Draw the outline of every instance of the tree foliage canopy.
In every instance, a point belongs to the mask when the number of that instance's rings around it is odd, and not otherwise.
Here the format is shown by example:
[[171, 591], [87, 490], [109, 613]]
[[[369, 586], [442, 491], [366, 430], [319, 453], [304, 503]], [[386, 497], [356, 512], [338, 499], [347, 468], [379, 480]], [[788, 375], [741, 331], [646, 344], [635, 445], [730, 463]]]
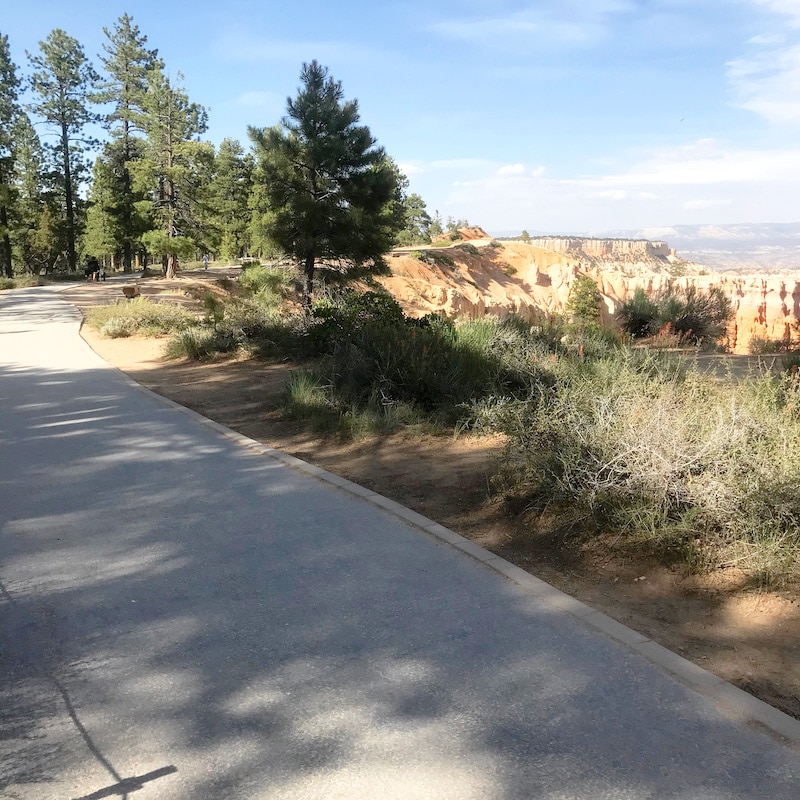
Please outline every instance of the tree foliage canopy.
[[284, 251], [304, 266], [306, 302], [313, 294], [315, 268], [323, 267], [332, 278], [351, 278], [366, 271], [380, 273], [387, 269], [382, 255], [393, 245], [396, 233], [402, 226], [402, 198], [396, 169], [365, 125], [359, 125], [358, 101], [345, 101], [341, 83], [328, 76], [328, 69], [313, 61], [302, 66], [301, 85], [296, 98], [287, 100], [287, 114], [278, 126], [262, 129], [251, 127], [249, 131], [258, 161], [256, 180], [260, 182], [260, 192], [269, 214], [267, 226], [271, 239]]

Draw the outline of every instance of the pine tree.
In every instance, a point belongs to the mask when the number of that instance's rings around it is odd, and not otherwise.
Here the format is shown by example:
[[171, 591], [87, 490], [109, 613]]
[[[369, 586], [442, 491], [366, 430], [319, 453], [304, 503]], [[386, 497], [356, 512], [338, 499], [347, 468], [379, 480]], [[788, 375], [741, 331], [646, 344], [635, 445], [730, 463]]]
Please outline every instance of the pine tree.
[[327, 69], [314, 62], [302, 65], [301, 78], [302, 84], [296, 98], [287, 100], [287, 115], [278, 127], [262, 129], [250, 127], [249, 132], [257, 153], [259, 189], [265, 201], [263, 210], [268, 216], [269, 235], [279, 247], [302, 265], [305, 279], [304, 302], [309, 305], [313, 296], [315, 269], [322, 266], [333, 279], [348, 280], [366, 272], [385, 273], [387, 269], [383, 256], [393, 244], [397, 232], [402, 226], [402, 198], [395, 169], [366, 126], [359, 125], [358, 101], [345, 101], [341, 84], [329, 77]]
[[84, 153], [97, 143], [84, 135], [85, 125], [99, 121], [99, 116], [90, 109], [90, 96], [97, 77], [79, 42], [60, 29], [54, 29], [45, 41], [39, 42], [40, 56], [27, 55], [32, 68], [31, 87], [37, 97], [29, 108], [53, 130], [57, 137], [53, 152], [59, 166], [64, 210], [68, 269], [74, 272], [77, 267], [76, 242], [77, 233], [76, 216], [77, 189], [87, 169]]
[[397, 240], [399, 245], [425, 244], [431, 241], [430, 231], [432, 220], [426, 209], [426, 204], [419, 194], [413, 193], [404, 198], [403, 206], [405, 225], [398, 235]]
[[16, 72], [16, 66], [11, 59], [8, 37], [0, 33], [0, 271], [10, 278], [13, 276], [11, 233], [11, 219], [14, 196], [14, 172], [15, 144], [12, 132], [20, 111], [18, 100], [18, 91], [21, 84]]
[[[50, 269], [64, 248], [63, 227], [57, 224], [57, 192], [52, 189], [53, 175], [45, 171], [45, 156], [42, 145], [27, 115], [23, 112], [17, 117], [13, 129], [12, 137], [15, 144], [13, 173], [15, 178], [13, 215], [11, 228], [13, 249], [18, 260], [27, 271], [33, 273], [42, 268]], [[40, 229], [43, 224], [46, 230], [40, 235]]]
[[251, 155], [245, 153], [240, 143], [233, 139], [224, 139], [215, 158], [215, 173], [210, 189], [210, 200], [214, 218], [213, 228], [217, 238], [217, 248], [224, 259], [233, 260], [245, 255], [249, 249], [249, 230], [250, 212], [248, 204], [252, 186], [253, 160]]
[[121, 248], [123, 238], [121, 228], [120, 216], [118, 212], [119, 197], [117, 193], [119, 188], [118, 159], [113, 158], [115, 154], [112, 146], [107, 145], [103, 154], [96, 159], [93, 171], [85, 231], [82, 244], [84, 254], [89, 254], [104, 261], [113, 260]]
[[134, 191], [129, 164], [140, 156], [142, 149], [136, 136], [137, 124], [143, 112], [148, 72], [163, 67], [156, 51], [146, 48], [147, 40], [128, 14], [122, 14], [112, 31], [102, 28], [108, 40], [103, 46], [106, 55], [99, 58], [107, 77], [98, 83], [98, 91], [94, 96], [96, 102], [113, 104], [113, 110], [106, 116], [106, 123], [112, 133], [116, 147], [113, 160], [117, 165], [118, 178], [112, 195], [104, 196], [106, 207], [115, 206], [117, 219], [117, 236], [120, 240], [124, 272], [131, 272], [134, 248], [141, 234], [140, 217], [136, 212], [136, 204], [145, 198]]
[[148, 87], [143, 99], [143, 112], [135, 118], [146, 135], [144, 158], [131, 164], [135, 189], [147, 192], [157, 229], [147, 233], [143, 238], [150, 252], [161, 257], [167, 277], [174, 277], [179, 267], [179, 257], [190, 255], [197, 246], [197, 225], [194, 216], [198, 195], [202, 190], [203, 176], [210, 174], [210, 166], [213, 162], [213, 147], [196, 139], [206, 129], [207, 115], [203, 107], [190, 101], [180, 85], [175, 86], [159, 67], [148, 73]]

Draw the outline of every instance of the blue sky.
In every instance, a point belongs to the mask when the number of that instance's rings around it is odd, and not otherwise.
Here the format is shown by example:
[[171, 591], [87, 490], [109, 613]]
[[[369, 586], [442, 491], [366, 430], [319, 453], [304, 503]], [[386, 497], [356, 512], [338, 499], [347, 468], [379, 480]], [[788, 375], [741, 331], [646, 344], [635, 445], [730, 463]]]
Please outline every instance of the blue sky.
[[124, 12], [130, 13], [173, 73], [181, 70], [190, 98], [210, 108], [209, 138], [216, 143], [231, 136], [247, 144], [247, 125], [272, 126], [284, 113], [286, 96], [296, 94], [301, 63], [316, 58], [342, 83], [346, 97], [359, 99], [362, 120], [405, 172], [432, 212], [467, 218], [493, 232], [518, 230], [586, 233], [630, 229], [656, 230], [676, 224], [800, 221], [800, 0], [438, 0], [397, 2], [308, 0], [200, 2], [41, 1], [24, 3], [0, 0], [0, 32], [8, 35], [15, 62], [26, 71], [26, 56], [56, 26], [78, 39], [93, 60], [102, 47], [103, 33]]

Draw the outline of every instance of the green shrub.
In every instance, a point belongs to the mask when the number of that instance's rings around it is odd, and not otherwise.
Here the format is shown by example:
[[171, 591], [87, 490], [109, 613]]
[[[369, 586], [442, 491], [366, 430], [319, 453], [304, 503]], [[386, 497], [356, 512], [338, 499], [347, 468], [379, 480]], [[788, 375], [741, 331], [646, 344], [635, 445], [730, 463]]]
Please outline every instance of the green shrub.
[[618, 313], [618, 318], [624, 331], [634, 338], [642, 338], [650, 336], [656, 333], [658, 329], [659, 311], [658, 305], [647, 294], [643, 288], [638, 287], [631, 298], [621, 303]]
[[186, 358], [190, 360], [203, 360], [218, 352], [229, 352], [237, 348], [238, 343], [234, 337], [212, 328], [195, 326], [184, 330], [175, 332], [167, 342], [164, 348], [164, 357], [169, 358]]
[[264, 267], [256, 265], [245, 267], [239, 277], [239, 284], [253, 295], [259, 298], [259, 302], [265, 305], [276, 306], [282, 302], [286, 295], [291, 284], [291, 275], [285, 270], [278, 267]]
[[0, 290], [41, 286], [46, 283], [45, 279], [35, 274], [26, 273], [15, 276], [14, 278], [0, 277]]
[[186, 329], [198, 323], [196, 317], [184, 308], [168, 303], [155, 303], [143, 297], [139, 297], [132, 300], [122, 300], [114, 304], [90, 308], [87, 313], [87, 321], [100, 331], [111, 318], [126, 320], [132, 332], [138, 332], [147, 335], [158, 335]]
[[695, 345], [714, 344], [724, 337], [728, 324], [734, 313], [730, 300], [720, 288], [714, 286], [704, 292], [693, 286], [681, 288], [670, 287], [649, 297], [642, 289], [637, 289], [632, 298], [621, 305], [619, 317], [624, 331], [635, 338], [657, 335], [666, 329], [679, 345], [688, 344]]
[[466, 242], [458, 246], [458, 249], [463, 251], [471, 255], [479, 255], [479, 251], [477, 247], [469, 242]]
[[791, 351], [784, 354], [781, 359], [781, 366], [783, 371], [792, 375], [797, 376], [800, 372], [800, 352], [796, 351]]
[[748, 344], [748, 350], [750, 354], [757, 355], [768, 355], [786, 353], [789, 348], [789, 343], [781, 339], [770, 339], [765, 337], [753, 336]]
[[423, 260], [432, 265], [441, 267], [443, 266], [452, 267], [456, 264], [452, 254], [439, 251], [428, 250], [424, 255]]

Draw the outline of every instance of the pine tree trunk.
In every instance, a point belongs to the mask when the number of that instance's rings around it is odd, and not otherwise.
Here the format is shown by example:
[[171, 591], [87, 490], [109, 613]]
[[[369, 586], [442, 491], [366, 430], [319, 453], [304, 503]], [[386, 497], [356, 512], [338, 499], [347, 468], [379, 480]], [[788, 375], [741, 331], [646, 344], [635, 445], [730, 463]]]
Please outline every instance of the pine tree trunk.
[[68, 130], [66, 124], [62, 123], [62, 130], [61, 141], [64, 171], [64, 182], [66, 213], [67, 257], [69, 271], [74, 273], [77, 269], [77, 261], [75, 241], [75, 228], [72, 181], [69, 156], [69, 143]]
[[305, 260], [304, 271], [305, 283], [302, 304], [305, 309], [310, 309], [313, 301], [314, 279], [314, 272], [315, 258], [313, 253], [307, 253]]
[[132, 273], [132, 263], [133, 249], [131, 240], [133, 223], [132, 202], [132, 184], [130, 172], [127, 165], [130, 158], [130, 143], [129, 122], [126, 117], [123, 121], [123, 147], [124, 161], [122, 178], [123, 198], [121, 221], [123, 233], [123, 273]]
[[12, 253], [12, 248], [10, 238], [8, 231], [8, 216], [6, 204], [0, 205], [0, 227], [4, 231], [0, 245], [0, 250], [2, 266], [2, 270], [7, 278], [13, 278]]

